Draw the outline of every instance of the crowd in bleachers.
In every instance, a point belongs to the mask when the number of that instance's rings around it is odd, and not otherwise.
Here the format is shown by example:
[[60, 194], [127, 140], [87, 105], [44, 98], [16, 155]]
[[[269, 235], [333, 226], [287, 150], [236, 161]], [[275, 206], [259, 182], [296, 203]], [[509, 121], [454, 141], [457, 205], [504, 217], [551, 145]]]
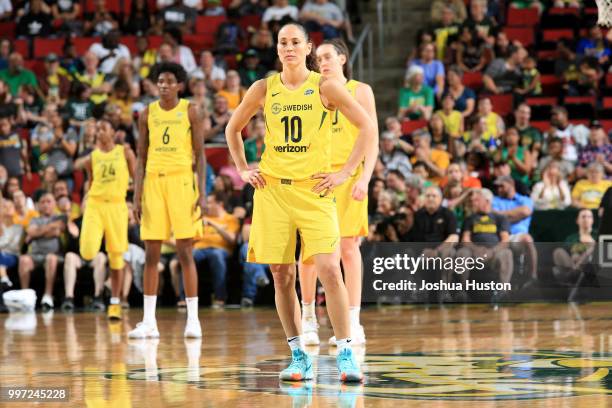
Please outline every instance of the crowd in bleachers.
[[[131, 0], [0, 0], [0, 188], [3, 197], [0, 243], [0, 291], [33, 286], [39, 290], [42, 308], [71, 310], [84, 304], [94, 309], [104, 309], [104, 298], [108, 291], [107, 257], [102, 251], [90, 264], [79, 257], [79, 238], [88, 182], [83, 167], [85, 159], [95, 146], [96, 119], [108, 120], [116, 131], [116, 141], [136, 148], [138, 113], [158, 97], [154, 77], [156, 63], [171, 61], [181, 64], [189, 76], [182, 96], [199, 105], [205, 114], [206, 153], [210, 163], [207, 170], [208, 208], [203, 228], [193, 245], [202, 280], [210, 284], [214, 306], [221, 306], [236, 291], [244, 306], [252, 305], [258, 288], [270, 284], [265, 267], [245, 263], [253, 191], [245, 187], [228, 156], [224, 133], [226, 124], [248, 88], [255, 81], [278, 69], [275, 40], [279, 28], [288, 21], [299, 21], [311, 30], [314, 41], [339, 37], [353, 42], [352, 22], [359, 23], [358, 1], [313, 0], [299, 3], [294, 0]], [[144, 253], [138, 225], [130, 218], [129, 249], [125, 255], [126, 277], [122, 302], [127, 307], [130, 293], [141, 291]], [[161, 287], [178, 306], [185, 306], [180, 267], [174, 255], [174, 242], [165, 242], [160, 270], [167, 283]], [[245, 132], [247, 154], [251, 163], [262, 155], [265, 126], [259, 114]], [[225, 276], [234, 277], [231, 286]]]
[[[531, 218], [536, 211], [582, 208], [594, 210], [611, 206], [609, 189], [612, 185], [612, 145], [609, 138], [612, 127], [612, 32], [598, 26], [595, 3], [587, 1], [513, 1], [505, 4], [494, 0], [435, 0], [431, 7], [431, 23], [418, 32], [415, 49], [408, 55], [404, 84], [399, 91], [397, 116], [385, 118], [385, 128], [381, 135], [381, 161], [374, 174], [370, 199], [371, 229], [369, 239], [376, 241], [414, 241], [415, 237], [427, 241], [427, 232], [439, 243], [443, 240], [479, 243], [484, 246], [506, 241], [523, 243], [531, 273], [528, 284], [536, 279], [537, 256], [530, 233]], [[454, 227], [445, 229], [419, 224], [418, 218], [437, 215], [440, 225]], [[580, 236], [579, 243], [593, 243], [596, 226]], [[502, 281], [507, 264], [501, 250], [494, 252], [498, 258]], [[427, 192], [431, 186], [443, 196], [428, 201]], [[557, 236], [554, 241], [562, 242], [569, 237]], [[455, 216], [443, 215], [447, 209]]]
[[[419, 31], [415, 48], [408, 58], [404, 86], [400, 89], [397, 116], [386, 119], [386, 128], [382, 136], [382, 159], [391, 163], [377, 169], [375, 177], [385, 181], [393, 167], [399, 168], [410, 185], [425, 186], [432, 182], [444, 189], [444, 197], [459, 214], [465, 212], [456, 208], [456, 197], [462, 197], [468, 178], [475, 177], [481, 185], [494, 189], [495, 177], [510, 175], [520, 195], [531, 196], [532, 209], [541, 210], [573, 207], [599, 208], [604, 191], [610, 186], [612, 147], [608, 134], [612, 129], [612, 30], [607, 31], [596, 24], [597, 10], [594, 4], [571, 1], [544, 2], [534, 1], [515, 1], [502, 8], [500, 2], [481, 0], [464, 1], [436, 0], [431, 6], [431, 24]], [[461, 171], [458, 187], [448, 183], [452, 163], [456, 163]], [[427, 138], [426, 154], [418, 146]], [[406, 208], [419, 208], [419, 203], [407, 203]], [[376, 197], [372, 197], [371, 208], [375, 212]], [[415, 177], [416, 169], [424, 177]]]

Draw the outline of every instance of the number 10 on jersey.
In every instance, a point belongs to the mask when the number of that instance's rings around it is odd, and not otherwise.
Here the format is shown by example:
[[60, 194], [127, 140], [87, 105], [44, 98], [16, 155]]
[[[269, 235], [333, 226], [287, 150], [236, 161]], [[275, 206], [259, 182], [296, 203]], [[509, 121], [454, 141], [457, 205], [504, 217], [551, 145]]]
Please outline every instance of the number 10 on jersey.
[[290, 116], [285, 116], [281, 118], [281, 122], [284, 124], [285, 134], [285, 143], [288, 144], [290, 138], [292, 143], [299, 143], [302, 138], [302, 119], [298, 116], [288, 117]]

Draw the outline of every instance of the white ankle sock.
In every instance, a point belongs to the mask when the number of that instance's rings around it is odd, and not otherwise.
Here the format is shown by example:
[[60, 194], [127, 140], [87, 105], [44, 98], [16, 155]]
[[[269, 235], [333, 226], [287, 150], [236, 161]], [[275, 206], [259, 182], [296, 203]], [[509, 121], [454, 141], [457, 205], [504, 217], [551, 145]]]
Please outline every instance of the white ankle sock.
[[143, 322], [149, 324], [156, 325], [155, 311], [156, 307], [156, 300], [157, 296], [153, 295], [153, 296], [144, 295], [144, 313]]
[[350, 337], [348, 338], [336, 340], [337, 349], [338, 353], [342, 352], [345, 349], [352, 349], [351, 343], [351, 339]]
[[185, 298], [187, 309], [187, 318], [188, 320], [192, 319], [194, 320], [198, 320], [198, 297], [187, 297], [189, 298]]
[[301, 340], [301, 336], [298, 335], [291, 338], [287, 338], [287, 341], [292, 352], [295, 350], [299, 350], [303, 349], [302, 341]]
[[120, 299], [117, 297], [111, 297], [110, 300], [110, 304], [112, 305], [116, 305], [120, 304]]
[[352, 327], [356, 327], [360, 325], [360, 307], [358, 306], [354, 306], [349, 308], [349, 313], [350, 323]]
[[302, 300], [302, 316], [303, 320], [315, 320], [316, 322], [315, 306], [314, 302], [308, 303], [304, 303]]

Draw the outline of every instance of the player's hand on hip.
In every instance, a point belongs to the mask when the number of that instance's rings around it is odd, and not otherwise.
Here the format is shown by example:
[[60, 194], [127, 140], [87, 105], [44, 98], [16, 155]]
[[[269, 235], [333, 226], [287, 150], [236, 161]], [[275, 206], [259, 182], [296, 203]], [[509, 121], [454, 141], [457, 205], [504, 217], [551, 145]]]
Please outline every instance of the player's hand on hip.
[[352, 198], [358, 201], [363, 201], [367, 196], [368, 186], [368, 182], [361, 178], [353, 185], [351, 196], [352, 194]]
[[250, 184], [255, 188], [263, 188], [266, 184], [265, 180], [261, 174], [259, 168], [251, 169], [240, 171], [240, 176], [243, 181]]
[[325, 196], [339, 185], [340, 185], [346, 180], [347, 176], [344, 172], [340, 171], [341, 172], [329, 173], [319, 173], [315, 174], [310, 178], [317, 179], [321, 179], [321, 181], [315, 185], [312, 189], [313, 192], [321, 194], [323, 191]]

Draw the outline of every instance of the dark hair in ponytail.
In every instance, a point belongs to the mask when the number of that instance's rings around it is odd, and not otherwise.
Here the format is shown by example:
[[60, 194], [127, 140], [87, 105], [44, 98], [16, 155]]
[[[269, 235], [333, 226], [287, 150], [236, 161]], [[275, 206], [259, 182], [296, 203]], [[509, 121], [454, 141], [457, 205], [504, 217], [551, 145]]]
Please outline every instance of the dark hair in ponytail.
[[318, 66], [316, 58], [315, 49], [314, 45], [305, 26], [297, 22], [292, 21], [282, 25], [281, 29], [288, 25], [292, 25], [298, 28], [302, 32], [307, 43], [311, 43], [312, 46], [311, 51], [306, 57], [306, 66], [309, 70], [314, 71], [318, 71]]
[[352, 68], [350, 62], [350, 53], [348, 47], [344, 41], [340, 39], [330, 39], [323, 41], [322, 45], [328, 44], [333, 46], [336, 51], [339, 55], [345, 55], [346, 61], [343, 67], [343, 73], [347, 80], [352, 80]]

